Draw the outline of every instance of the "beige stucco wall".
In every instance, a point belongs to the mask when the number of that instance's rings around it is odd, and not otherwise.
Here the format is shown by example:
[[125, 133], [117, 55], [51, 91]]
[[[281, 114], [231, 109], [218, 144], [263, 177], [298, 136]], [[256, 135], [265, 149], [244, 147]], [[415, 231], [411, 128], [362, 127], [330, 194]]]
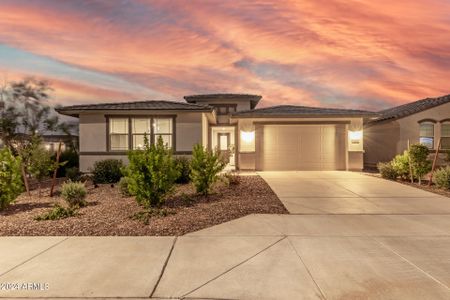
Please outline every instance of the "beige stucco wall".
[[79, 118], [80, 122], [80, 170], [87, 173], [95, 161], [111, 158], [117, 158], [122, 160], [127, 163], [126, 155], [116, 155], [107, 152], [107, 132], [106, 115], [134, 116], [155, 115], [164, 115], [171, 116], [176, 115], [176, 151], [192, 151], [193, 146], [198, 143], [202, 143], [202, 115], [205, 113], [199, 112], [149, 111], [138, 110], [140, 111], [119, 111], [109, 112], [103, 111], [81, 114]]
[[[256, 169], [256, 146], [258, 137], [260, 134], [256, 133], [254, 142], [250, 147], [253, 146], [254, 151], [242, 151], [242, 149], [248, 149], [249, 145], [242, 139], [241, 132], [256, 132], [255, 122], [295, 122], [316, 121], [320, 122], [335, 121], [348, 121], [351, 123], [346, 126], [346, 131], [345, 135], [348, 139], [345, 144], [346, 152], [345, 156], [347, 168], [354, 170], [362, 170], [363, 166], [362, 154], [364, 151], [364, 131], [363, 133], [363, 137], [359, 144], [351, 144], [349, 138], [348, 131], [363, 131], [363, 118], [243, 118], [239, 119], [233, 119], [232, 122], [238, 122], [238, 168], [254, 170]], [[245, 144], [245, 148], [240, 146]], [[352, 155], [348, 155], [351, 151]]]
[[364, 158], [364, 162], [366, 166], [374, 167], [379, 162], [383, 162], [391, 160], [396, 154], [400, 154], [407, 149], [408, 139], [412, 145], [419, 142], [419, 121], [426, 119], [432, 119], [436, 121], [434, 128], [435, 137], [434, 141], [435, 143], [434, 147], [437, 148], [441, 130], [441, 124], [439, 121], [450, 118], [450, 103], [447, 103], [394, 121], [382, 122], [375, 125], [367, 125], [365, 129], [365, 134], [366, 152]]

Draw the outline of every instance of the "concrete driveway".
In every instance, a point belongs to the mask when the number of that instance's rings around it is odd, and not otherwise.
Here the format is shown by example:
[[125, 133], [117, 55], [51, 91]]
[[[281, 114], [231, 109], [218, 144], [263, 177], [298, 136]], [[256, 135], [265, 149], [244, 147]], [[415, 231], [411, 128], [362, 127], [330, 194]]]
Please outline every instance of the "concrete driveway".
[[445, 214], [450, 213], [450, 202], [448, 198], [398, 183], [353, 172], [325, 171], [319, 172], [311, 171], [309, 172], [263, 172], [259, 173], [271, 187], [291, 214]]

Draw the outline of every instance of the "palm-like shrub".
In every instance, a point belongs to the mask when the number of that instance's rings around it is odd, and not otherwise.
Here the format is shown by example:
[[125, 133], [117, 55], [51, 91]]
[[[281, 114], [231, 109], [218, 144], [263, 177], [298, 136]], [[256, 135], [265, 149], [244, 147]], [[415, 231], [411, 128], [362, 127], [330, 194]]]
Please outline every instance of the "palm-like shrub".
[[204, 195], [209, 195], [212, 185], [219, 179], [219, 173], [224, 169], [226, 165], [225, 161], [221, 159], [218, 151], [213, 151], [205, 148], [201, 145], [194, 145], [193, 153], [193, 157], [191, 163], [191, 172], [190, 176], [193, 183], [196, 189], [197, 193]]
[[0, 151], [0, 210], [5, 208], [16, 199], [18, 195], [22, 192], [23, 186], [21, 176], [21, 159], [18, 157], [14, 157], [10, 150], [6, 148]]
[[83, 183], [79, 182], [74, 182], [68, 181], [62, 185], [61, 192], [61, 194], [64, 199], [68, 203], [70, 207], [77, 207], [75, 206], [81, 207], [86, 205], [86, 203], [85, 199], [87, 195], [87, 191], [85, 186]]
[[144, 148], [141, 150], [136, 150], [128, 152], [129, 164], [126, 172], [130, 178], [129, 185], [129, 190], [131, 194], [135, 195], [137, 202], [147, 208], [152, 207], [158, 207], [163, 204], [167, 195], [174, 189], [175, 180], [180, 176], [170, 150], [165, 146], [162, 137], [158, 138], [156, 145], [149, 145], [148, 137], [144, 137]]

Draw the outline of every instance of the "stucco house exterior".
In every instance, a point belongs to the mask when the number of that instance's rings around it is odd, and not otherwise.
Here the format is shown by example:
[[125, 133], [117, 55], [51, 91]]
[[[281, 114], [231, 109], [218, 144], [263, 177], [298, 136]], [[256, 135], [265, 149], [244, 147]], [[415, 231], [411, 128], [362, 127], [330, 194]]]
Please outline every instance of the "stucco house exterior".
[[429, 147], [434, 154], [438, 146], [441, 139], [440, 155], [440, 159], [442, 159], [446, 151], [450, 150], [450, 95], [434, 98], [428, 98], [391, 108], [378, 112], [379, 116], [378, 118], [368, 121], [364, 129], [364, 134], [365, 150], [364, 159], [366, 167], [375, 167], [378, 162], [390, 161], [397, 154], [403, 153], [408, 147], [408, 140], [410, 144], [421, 143]]
[[229, 166], [241, 170], [362, 170], [364, 149], [364, 124], [376, 118], [377, 114], [369, 111], [284, 105], [264, 108], [256, 108], [262, 96], [243, 94], [210, 94], [188, 96], [184, 97], [185, 101], [146, 101], [69, 106], [56, 109], [59, 113], [79, 118], [79, 138], [80, 170], [87, 173], [95, 161], [110, 158], [122, 159], [126, 163], [128, 150], [137, 149], [143, 145], [144, 135], [148, 135], [152, 143], [160, 136], [176, 155], [190, 155], [194, 145], [199, 143], [206, 147], [223, 151], [231, 150]]

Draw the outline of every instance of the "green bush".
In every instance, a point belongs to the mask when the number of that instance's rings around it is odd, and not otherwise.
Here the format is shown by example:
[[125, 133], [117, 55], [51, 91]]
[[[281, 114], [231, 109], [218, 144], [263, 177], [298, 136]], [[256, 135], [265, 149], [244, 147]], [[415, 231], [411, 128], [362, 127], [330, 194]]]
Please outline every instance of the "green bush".
[[39, 221], [50, 220], [57, 220], [67, 218], [76, 215], [76, 209], [71, 207], [67, 208], [65, 208], [57, 204], [55, 204], [52, 209], [48, 212], [43, 214], [36, 217], [35, 220]]
[[42, 182], [46, 179], [50, 177], [51, 172], [53, 172], [57, 166], [55, 161], [52, 158], [52, 153], [41, 146], [43, 145], [39, 145], [30, 151], [30, 158], [28, 167], [28, 171], [34, 179], [36, 179], [38, 183], [39, 197], [41, 196], [41, 188]]
[[189, 183], [190, 181], [190, 176], [191, 170], [190, 166], [191, 162], [189, 158], [183, 157], [177, 157], [174, 159], [178, 170], [179, 170], [180, 174], [178, 178], [176, 179], [176, 183], [182, 184]]
[[122, 176], [121, 168], [124, 166], [121, 160], [113, 159], [106, 159], [108, 160], [103, 160], [95, 162], [92, 170], [93, 178], [94, 183], [99, 184], [110, 184], [118, 182]]
[[65, 201], [66, 200], [70, 207], [74, 207], [76, 206], [81, 207], [86, 205], [86, 203], [85, 199], [87, 195], [87, 191], [86, 188], [83, 183], [79, 182], [72, 182], [70, 181], [63, 184], [61, 190], [61, 194]]
[[73, 168], [69, 168], [65, 169], [65, 176], [71, 181], [79, 181], [81, 176], [81, 174], [78, 168], [76, 167], [71, 167]]
[[[79, 157], [77, 152], [72, 149], [71, 149], [61, 152], [60, 158], [60, 162], [64, 164], [58, 168], [57, 175], [58, 178], [62, 177], [66, 177], [70, 178], [67, 172], [73, 171], [74, 168], [79, 168]], [[56, 154], [55, 153], [52, 160], [56, 160]]]
[[221, 158], [218, 151], [213, 151], [206, 149], [201, 145], [195, 145], [193, 151], [193, 157], [191, 163], [191, 173], [190, 177], [196, 189], [197, 193], [204, 195], [208, 195], [212, 186], [219, 178], [219, 173], [225, 168], [226, 164]]
[[163, 204], [167, 195], [173, 190], [175, 182], [179, 174], [170, 150], [166, 148], [161, 137], [158, 138], [156, 145], [149, 145], [147, 137], [144, 137], [144, 150], [135, 150], [128, 153], [129, 163], [127, 173], [130, 178], [129, 187], [130, 192], [135, 195], [137, 202], [147, 208], [152, 207], [158, 207]]
[[396, 172], [398, 176], [402, 178], [402, 179], [406, 179], [410, 178], [410, 172], [409, 155], [408, 151], [404, 151], [404, 153], [396, 156], [395, 157], [391, 162], [392, 166]]
[[435, 171], [433, 178], [434, 183], [440, 188], [449, 189], [450, 189], [450, 166], [446, 166]]
[[131, 179], [128, 177], [122, 177], [118, 183], [119, 189], [123, 197], [130, 197], [134, 195], [130, 192], [130, 185]]
[[421, 184], [421, 180], [424, 175], [431, 171], [432, 164], [428, 157], [430, 152], [429, 148], [424, 145], [419, 144], [415, 144], [410, 147], [409, 153], [412, 167], [413, 171], [414, 177], [418, 178], [420, 184]]
[[22, 192], [23, 188], [23, 184], [21, 176], [21, 159], [18, 157], [14, 157], [12, 153], [6, 148], [1, 150], [0, 151], [0, 210], [5, 208], [16, 199], [18, 195]]
[[398, 175], [396, 171], [392, 165], [391, 162], [383, 163], [381, 162], [377, 164], [377, 167], [380, 173], [382, 178], [393, 180], [396, 180], [398, 176]]

